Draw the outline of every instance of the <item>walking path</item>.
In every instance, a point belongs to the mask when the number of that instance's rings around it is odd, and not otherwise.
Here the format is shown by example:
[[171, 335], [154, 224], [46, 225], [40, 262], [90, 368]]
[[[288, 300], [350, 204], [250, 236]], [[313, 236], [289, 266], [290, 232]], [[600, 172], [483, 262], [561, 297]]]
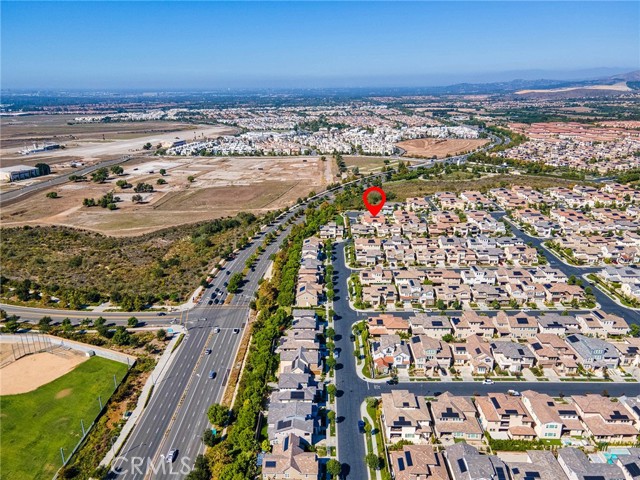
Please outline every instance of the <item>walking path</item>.
[[[372, 431], [375, 429], [375, 423], [373, 419], [369, 415], [367, 411], [366, 405], [366, 401], [361, 403], [360, 407], [361, 415], [362, 419], [369, 423], [371, 425]], [[372, 448], [375, 455], [380, 456], [378, 449], [376, 440], [373, 434], [369, 433], [362, 436], [366, 446], [367, 444], [366, 435], [370, 435], [371, 437]], [[381, 480], [381, 475], [380, 470], [375, 470], [375, 474], [376, 480]], [[370, 469], [367, 467], [369, 474], [369, 478], [371, 479]]]

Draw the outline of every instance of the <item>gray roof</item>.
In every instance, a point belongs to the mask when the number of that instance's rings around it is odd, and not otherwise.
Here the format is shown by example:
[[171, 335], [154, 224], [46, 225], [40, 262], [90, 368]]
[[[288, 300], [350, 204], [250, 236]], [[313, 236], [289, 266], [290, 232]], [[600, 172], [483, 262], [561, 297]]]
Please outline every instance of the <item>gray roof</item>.
[[566, 341], [578, 354], [584, 360], [594, 362], [600, 361], [606, 358], [612, 359], [618, 359], [620, 355], [616, 348], [611, 344], [601, 339], [589, 337], [579, 334], [575, 334], [567, 336]]
[[514, 342], [506, 341], [497, 341], [491, 343], [491, 347], [494, 354], [498, 353], [503, 355], [508, 358], [513, 359], [524, 359], [526, 358], [533, 359], [534, 357], [533, 353], [527, 345]]
[[511, 475], [512, 480], [567, 480], [567, 477], [552, 452], [548, 451], [533, 450], [527, 451], [529, 462], [507, 462]]
[[507, 466], [497, 456], [491, 455], [481, 455], [476, 448], [465, 443], [459, 443], [446, 448], [445, 454], [453, 480], [508, 480]]
[[558, 450], [558, 460], [563, 466], [565, 472], [570, 472], [572, 478], [579, 480], [624, 480], [624, 474], [618, 466], [606, 463], [594, 463], [589, 461], [587, 457], [581, 450], [574, 448], [563, 448]]

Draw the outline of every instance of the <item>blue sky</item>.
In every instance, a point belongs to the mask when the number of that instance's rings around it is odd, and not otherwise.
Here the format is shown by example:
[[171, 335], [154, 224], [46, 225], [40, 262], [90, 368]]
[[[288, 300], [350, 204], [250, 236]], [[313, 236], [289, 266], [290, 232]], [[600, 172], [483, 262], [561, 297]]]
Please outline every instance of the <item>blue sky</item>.
[[598, 73], [594, 69], [632, 70], [640, 68], [640, 2], [460, 2], [234, 2], [1, 2], [1, 88], [180, 88], [374, 86], [432, 86], [467, 81], [508, 80], [514, 78], [569, 78]]

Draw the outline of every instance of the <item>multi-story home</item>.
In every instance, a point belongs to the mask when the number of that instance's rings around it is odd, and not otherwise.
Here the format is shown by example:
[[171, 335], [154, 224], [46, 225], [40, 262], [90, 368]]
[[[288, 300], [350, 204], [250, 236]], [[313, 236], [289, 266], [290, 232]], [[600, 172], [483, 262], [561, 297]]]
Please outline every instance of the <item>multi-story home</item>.
[[526, 460], [517, 462], [513, 461], [507, 463], [511, 480], [531, 480], [535, 479], [544, 480], [569, 480], [552, 452], [544, 450], [528, 450], [526, 453]]
[[[536, 334], [538, 330], [538, 325], [537, 318], [529, 315], [524, 312], [519, 312], [514, 315], [508, 315], [508, 320], [510, 332], [512, 338], [524, 339], [533, 338]], [[502, 310], [497, 316], [506, 315]]]
[[501, 459], [494, 455], [481, 455], [476, 448], [466, 443], [458, 443], [446, 447], [445, 452], [445, 458], [452, 480], [507, 480], [509, 475], [507, 466]]
[[562, 438], [564, 425], [561, 417], [558, 411], [560, 407], [553, 398], [545, 394], [527, 390], [522, 393], [522, 402], [534, 422], [533, 427], [538, 438], [543, 440], [558, 439]]
[[410, 354], [409, 347], [400, 339], [399, 335], [383, 335], [371, 344], [373, 362], [378, 371], [383, 372], [388, 372], [391, 368], [408, 369], [410, 362]]
[[382, 421], [386, 440], [390, 443], [395, 443], [401, 440], [408, 440], [414, 443], [427, 443], [432, 433], [431, 422], [431, 418], [425, 400], [423, 396], [417, 396], [407, 390], [394, 390], [390, 393], [384, 393], [381, 395], [382, 399]]
[[442, 315], [429, 315], [421, 313], [418, 313], [409, 318], [409, 322], [412, 334], [423, 334], [435, 338], [440, 338], [452, 332], [452, 326], [448, 316]]
[[571, 396], [578, 411], [581, 420], [587, 429], [587, 433], [591, 434], [596, 442], [619, 443], [636, 443], [639, 431], [634, 424], [634, 418], [624, 403], [599, 395], [593, 394]]
[[535, 356], [527, 345], [508, 341], [496, 341], [491, 343], [491, 350], [496, 363], [501, 369], [514, 373], [519, 372], [524, 368], [531, 368], [535, 363]]
[[305, 443], [300, 437], [293, 433], [289, 433], [280, 443], [273, 445], [273, 451], [264, 455], [262, 464], [261, 475], [263, 480], [287, 479], [296, 480], [313, 480], [318, 479], [319, 471], [319, 466], [317, 456], [314, 452], [307, 452], [305, 448]]
[[425, 335], [413, 335], [409, 341], [409, 345], [413, 359], [415, 368], [425, 374], [434, 374], [446, 371], [453, 364], [453, 356], [450, 345], [441, 340]]
[[495, 362], [491, 350], [490, 344], [482, 337], [478, 335], [469, 335], [464, 343], [453, 343], [451, 346], [454, 358], [454, 364], [456, 367], [467, 366], [471, 366], [473, 375], [487, 375], [492, 373]]
[[611, 344], [601, 339], [589, 337], [581, 334], [568, 335], [566, 339], [567, 344], [576, 352], [577, 360], [584, 368], [599, 374], [604, 374], [605, 369], [614, 369], [620, 364], [620, 355], [617, 349]]
[[487, 396], [476, 397], [476, 405], [482, 427], [495, 439], [516, 439], [531, 440], [536, 437], [536, 433], [533, 428], [534, 425], [533, 420], [522, 402], [521, 398], [500, 393], [491, 393]]
[[590, 462], [585, 453], [576, 448], [562, 448], [558, 450], [558, 462], [566, 475], [571, 480], [625, 480], [624, 474], [618, 466], [604, 462], [600, 463]]
[[373, 337], [378, 337], [382, 335], [387, 335], [404, 333], [408, 333], [410, 325], [408, 319], [390, 314], [380, 314], [372, 316], [367, 319], [367, 323], [369, 334]]
[[459, 396], [455, 396], [446, 391], [430, 404], [432, 416], [434, 421], [434, 431], [438, 439], [444, 443], [447, 444], [462, 440], [472, 443], [482, 443], [483, 432], [477, 418], [477, 411], [471, 400], [467, 397]]
[[460, 338], [466, 338], [471, 335], [479, 335], [486, 338], [492, 338], [496, 330], [496, 328], [490, 317], [482, 315], [479, 315], [476, 311], [467, 310], [459, 317], [452, 317], [452, 323], [455, 337]]
[[537, 365], [542, 368], [548, 368], [553, 369], [558, 375], [572, 375], [577, 373], [578, 366], [577, 361], [577, 356], [574, 350], [567, 344], [565, 340], [556, 334], [546, 333], [539, 333], [534, 338], [528, 339], [528, 344], [535, 357]]
[[401, 450], [389, 451], [390, 463], [394, 480], [450, 480], [441, 453], [435, 451], [433, 447], [429, 445], [404, 445]]
[[315, 405], [307, 402], [289, 402], [287, 403], [274, 403], [269, 406], [268, 423], [268, 434], [269, 440], [272, 444], [276, 444], [280, 442], [291, 434], [294, 434], [311, 444], [312, 436], [317, 430], [317, 420], [315, 416]]

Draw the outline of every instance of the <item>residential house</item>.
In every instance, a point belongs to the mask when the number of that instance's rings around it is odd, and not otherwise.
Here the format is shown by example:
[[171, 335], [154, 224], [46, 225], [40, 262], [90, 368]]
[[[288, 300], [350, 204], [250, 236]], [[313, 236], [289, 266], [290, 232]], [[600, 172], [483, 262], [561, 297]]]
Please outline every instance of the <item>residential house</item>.
[[491, 343], [491, 350], [496, 363], [501, 369], [513, 373], [519, 372], [524, 368], [531, 368], [535, 363], [535, 357], [530, 348], [526, 345], [508, 341], [496, 341]]
[[390, 443], [395, 443], [401, 440], [408, 440], [417, 444], [428, 442], [432, 432], [431, 423], [431, 418], [425, 400], [423, 396], [417, 396], [407, 390], [394, 390], [390, 393], [382, 393], [382, 422], [386, 440]]
[[371, 343], [373, 362], [377, 370], [381, 372], [388, 372], [391, 368], [408, 369], [410, 362], [410, 356], [409, 347], [400, 339], [399, 335], [382, 335], [375, 341]]
[[476, 397], [476, 406], [479, 413], [480, 423], [493, 439], [512, 439], [531, 440], [536, 437], [536, 431], [533, 429], [534, 423], [523, 403], [520, 397], [507, 395], [502, 393], [491, 393], [486, 396]]
[[468, 397], [460, 396], [456, 396], [446, 391], [430, 403], [431, 411], [434, 422], [434, 431], [438, 439], [444, 443], [447, 444], [462, 440], [472, 443], [481, 443], [483, 438], [483, 431], [478, 421], [476, 408]]
[[404, 445], [401, 450], [389, 451], [390, 464], [394, 480], [449, 480], [449, 478], [444, 461], [441, 453], [435, 451], [433, 447], [429, 445]]
[[560, 448], [558, 452], [557, 460], [567, 477], [571, 480], [625, 480], [624, 474], [618, 466], [606, 462], [600, 463], [591, 462], [584, 452], [576, 448]]
[[459, 443], [445, 447], [445, 457], [452, 480], [508, 480], [508, 469], [505, 463], [501, 459], [494, 455], [486, 455], [480, 454], [476, 448], [466, 443]]
[[508, 460], [507, 465], [509, 470], [511, 480], [568, 480], [568, 478], [554, 455], [551, 451], [543, 450], [528, 450], [526, 453], [526, 460], [516, 462]]
[[311, 480], [318, 479], [319, 473], [319, 466], [317, 456], [314, 452], [307, 452], [305, 449], [305, 443], [300, 437], [293, 433], [289, 433], [280, 443], [273, 445], [273, 452], [265, 454], [262, 463], [261, 475], [263, 480], [281, 479], [300, 480]]
[[589, 394], [585, 395], [578, 395], [572, 396], [572, 400], [576, 407], [583, 423], [596, 442], [619, 443], [636, 443], [639, 431], [634, 424], [635, 422], [632, 414], [625, 404], [614, 399], [594, 394]]

